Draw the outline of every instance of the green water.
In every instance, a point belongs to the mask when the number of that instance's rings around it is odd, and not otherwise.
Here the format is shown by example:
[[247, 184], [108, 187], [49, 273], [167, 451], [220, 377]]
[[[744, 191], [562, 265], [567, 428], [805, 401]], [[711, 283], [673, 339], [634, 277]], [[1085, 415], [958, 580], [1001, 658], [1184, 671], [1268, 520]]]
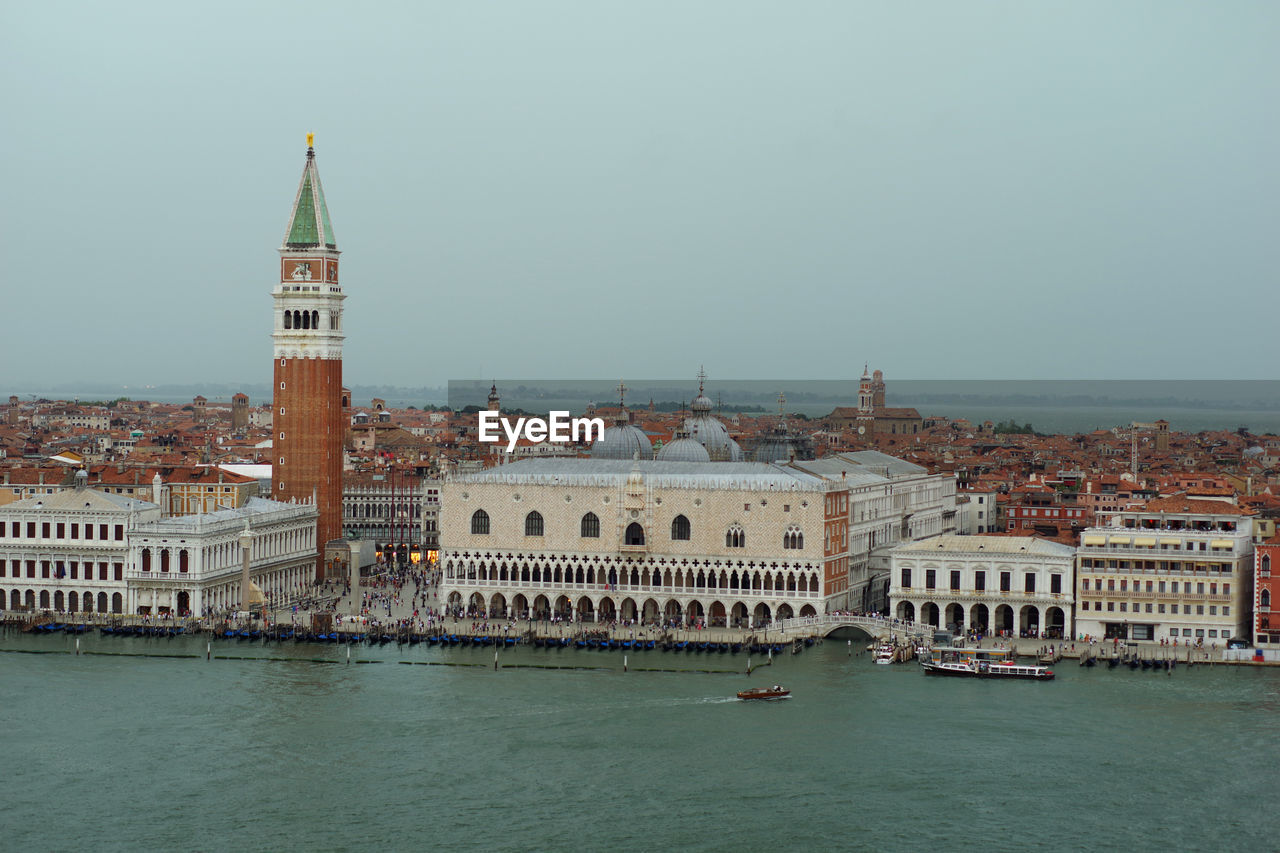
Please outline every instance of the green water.
[[[1052, 684], [926, 678], [915, 666], [877, 667], [833, 640], [756, 673], [636, 672], [635, 667], [742, 669], [746, 656], [635, 652], [624, 674], [621, 652], [524, 650], [502, 653], [503, 663], [598, 667], [584, 670], [492, 669], [493, 651], [358, 647], [349, 666], [342, 647], [214, 642], [214, 655], [325, 658], [337, 662], [204, 660], [205, 641], [84, 638], [84, 650], [194, 655], [184, 658], [0, 653], [3, 849], [255, 849], [712, 850], [800, 849], [937, 850], [1274, 850], [1277, 822], [1269, 793], [1279, 754], [1280, 671], [1246, 668], [1180, 669], [1171, 675], [1061, 665]], [[746, 704], [730, 698], [738, 688], [777, 681], [793, 689], [793, 699]], [[0, 639], [5, 649], [65, 650], [74, 639], [9, 634]], [[400, 665], [400, 661], [480, 664], [476, 667]]]

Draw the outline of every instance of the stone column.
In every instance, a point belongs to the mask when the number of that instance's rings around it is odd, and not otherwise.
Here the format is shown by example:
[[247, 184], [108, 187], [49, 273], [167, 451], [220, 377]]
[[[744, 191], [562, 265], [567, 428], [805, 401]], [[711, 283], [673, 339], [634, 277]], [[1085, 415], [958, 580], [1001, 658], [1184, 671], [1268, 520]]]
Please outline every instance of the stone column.
[[240, 535], [238, 541], [242, 550], [242, 565], [240, 597], [240, 607], [241, 611], [247, 611], [249, 607], [250, 573], [251, 557], [254, 540], [254, 536], [247, 523], [245, 529]]
[[359, 560], [357, 557], [357, 549], [348, 544], [349, 560], [349, 582], [353, 597], [358, 596], [360, 592], [360, 571]]

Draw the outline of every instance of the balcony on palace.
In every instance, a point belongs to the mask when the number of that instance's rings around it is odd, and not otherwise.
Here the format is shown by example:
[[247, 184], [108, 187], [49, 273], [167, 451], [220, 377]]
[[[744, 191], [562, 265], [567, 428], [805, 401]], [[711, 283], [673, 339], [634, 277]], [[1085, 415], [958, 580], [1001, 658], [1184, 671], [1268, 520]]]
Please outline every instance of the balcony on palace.
[[506, 592], [584, 592], [605, 593], [627, 597], [716, 597], [720, 598], [773, 597], [787, 599], [817, 600], [822, 598], [822, 592], [793, 589], [759, 589], [719, 587], [654, 586], [650, 585], [567, 583], [482, 579], [461, 576], [448, 579], [451, 585]]

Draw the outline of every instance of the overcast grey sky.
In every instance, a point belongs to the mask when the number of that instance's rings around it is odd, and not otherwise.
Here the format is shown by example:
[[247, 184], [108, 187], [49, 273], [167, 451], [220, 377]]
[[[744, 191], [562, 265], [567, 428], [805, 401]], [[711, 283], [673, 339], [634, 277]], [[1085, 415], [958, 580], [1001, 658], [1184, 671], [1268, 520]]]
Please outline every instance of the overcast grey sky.
[[0, 392], [68, 382], [269, 382], [271, 287], [309, 131], [315, 131], [317, 158], [344, 263], [347, 382], [428, 385], [464, 377], [692, 376], [701, 364], [719, 378], [851, 377], [868, 361], [892, 378], [1274, 378], [1278, 209], [1280, 194], [1280, 4], [1273, 2], [762, 2], [144, 3], [6, 3], [0, 13], [0, 231], [5, 319]]

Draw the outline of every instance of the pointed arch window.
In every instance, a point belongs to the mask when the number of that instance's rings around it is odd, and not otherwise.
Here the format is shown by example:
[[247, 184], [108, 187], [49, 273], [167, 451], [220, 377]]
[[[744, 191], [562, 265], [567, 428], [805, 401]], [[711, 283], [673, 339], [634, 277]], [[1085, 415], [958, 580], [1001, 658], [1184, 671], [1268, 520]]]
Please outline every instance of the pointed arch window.
[[804, 545], [803, 533], [798, 526], [792, 525], [784, 532], [783, 541], [783, 549], [803, 549]]
[[1271, 597], [1269, 589], [1265, 589], [1261, 592], [1260, 601], [1260, 607], [1263, 609], [1269, 609], [1271, 605]]
[[625, 536], [625, 545], [642, 546], [645, 544], [645, 534], [644, 529], [639, 523], [633, 522], [626, 527]]
[[592, 512], [588, 512], [582, 517], [580, 534], [582, 538], [599, 538], [600, 534], [600, 522], [598, 517]]
[[542, 515], [536, 511], [532, 511], [525, 517], [525, 536], [536, 536], [540, 537], [544, 535], [544, 520]]
[[726, 531], [726, 547], [731, 548], [741, 548], [745, 547], [745, 531], [739, 524], [735, 523]]
[[474, 535], [488, 535], [490, 531], [490, 518], [487, 512], [482, 509], [478, 509], [473, 514], [471, 518], [471, 533]]
[[671, 535], [672, 540], [688, 541], [691, 537], [691, 524], [687, 517], [682, 514], [675, 516], [672, 522]]

